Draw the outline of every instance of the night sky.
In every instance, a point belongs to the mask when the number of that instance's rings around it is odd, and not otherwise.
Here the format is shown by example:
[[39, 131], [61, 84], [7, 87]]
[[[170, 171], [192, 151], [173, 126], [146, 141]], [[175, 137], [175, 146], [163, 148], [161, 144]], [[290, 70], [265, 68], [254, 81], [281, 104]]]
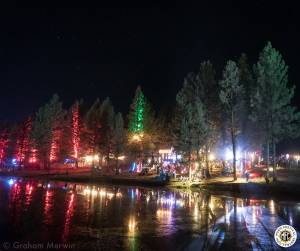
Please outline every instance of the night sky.
[[17, 121], [34, 112], [51, 97], [53, 93], [58, 93], [67, 108], [77, 98], [82, 98], [90, 105], [97, 96], [101, 99], [110, 96], [116, 110], [126, 114], [137, 85], [141, 85], [145, 94], [157, 110], [162, 106], [169, 107], [175, 103], [175, 95], [182, 85], [183, 79], [187, 73], [198, 69], [201, 61], [211, 59], [220, 74], [226, 60], [231, 59], [236, 60], [242, 52], [247, 53], [251, 63], [256, 62], [259, 53], [268, 40], [280, 51], [289, 67], [289, 77], [291, 82], [297, 86], [296, 97], [293, 102], [296, 106], [300, 98], [299, 71], [300, 40], [299, 13], [296, 4], [282, 2], [277, 5], [268, 1], [249, 1], [249, 5], [242, 1], [236, 2], [224, 1], [214, 2], [210, 0], [210, 4], [204, 4], [188, 8], [176, 7], [163, 8], [97, 9], [25, 9], [21, 8], [9, 9], [1, 8], [0, 23], [1, 30], [0, 49], [0, 120]]

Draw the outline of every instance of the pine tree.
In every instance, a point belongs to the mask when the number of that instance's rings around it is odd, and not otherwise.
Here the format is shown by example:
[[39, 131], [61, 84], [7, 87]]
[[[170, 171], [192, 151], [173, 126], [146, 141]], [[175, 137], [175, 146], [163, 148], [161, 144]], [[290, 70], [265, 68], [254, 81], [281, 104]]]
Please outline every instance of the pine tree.
[[178, 137], [180, 134], [182, 119], [181, 109], [180, 108], [178, 104], [176, 103], [172, 112], [172, 116], [170, 124], [170, 134], [171, 138], [170, 142], [176, 151], [177, 152], [181, 151], [180, 150], [180, 146], [179, 145], [180, 141]]
[[[251, 99], [254, 93], [255, 89], [255, 83], [252, 70], [248, 62], [247, 54], [242, 53], [238, 61], [240, 83], [243, 87], [244, 93], [243, 91], [242, 103], [241, 108], [238, 115], [240, 117], [241, 121], [240, 133], [237, 138], [237, 141], [241, 148], [240, 148], [243, 153], [243, 156], [245, 156], [245, 151], [252, 151], [261, 148], [262, 143], [261, 136], [258, 131], [255, 124], [251, 119]], [[246, 160], [247, 159], [243, 158], [243, 171], [245, 171], [246, 165]]]
[[194, 74], [192, 73], [185, 78], [184, 83], [182, 89], [178, 93], [176, 97], [178, 108], [180, 125], [180, 129], [178, 131], [177, 139], [178, 143], [176, 144], [179, 149], [186, 154], [188, 158], [189, 174], [191, 180], [191, 155], [194, 150], [199, 156], [200, 147], [204, 144], [207, 129], [207, 125], [205, 121], [205, 112], [203, 108], [203, 105], [199, 97], [199, 86], [197, 85], [197, 81]]
[[0, 167], [3, 167], [5, 163], [5, 160], [7, 156], [7, 151], [9, 144], [9, 138], [10, 134], [8, 129], [6, 125], [1, 125], [0, 128]]
[[153, 108], [149, 101], [145, 98], [145, 102], [144, 123], [144, 131], [141, 143], [142, 144], [142, 148], [144, 152], [145, 153], [152, 156], [152, 160], [154, 160], [154, 152], [157, 147], [160, 144], [159, 140], [163, 131], [160, 131], [159, 129], [161, 125], [160, 121], [158, 121], [158, 118], [156, 118], [154, 109]]
[[129, 132], [135, 134], [141, 134], [144, 132], [145, 106], [145, 98], [140, 86], [138, 86], [135, 93], [135, 96], [132, 103], [130, 107], [129, 120]]
[[194, 103], [197, 98], [200, 98], [200, 89], [199, 85], [197, 81], [197, 76], [193, 73], [189, 73], [185, 78], [183, 84], [183, 86], [177, 94], [176, 96], [176, 100], [179, 107], [184, 107], [184, 106], [189, 103]]
[[241, 144], [244, 150], [246, 150], [255, 145], [257, 146], [258, 140], [254, 126], [250, 118], [251, 110], [251, 97], [253, 96], [255, 87], [255, 83], [253, 78], [253, 74], [249, 65], [248, 60], [246, 54], [243, 53], [240, 57], [238, 62], [240, 83], [243, 87], [244, 93], [243, 91], [242, 105], [239, 115], [241, 119]]
[[156, 136], [155, 132], [156, 128], [155, 121], [155, 113], [151, 106], [149, 101], [145, 97], [139, 85], [135, 91], [135, 96], [130, 107], [130, 111], [128, 117], [128, 138], [130, 151], [133, 153], [134, 157], [139, 156], [153, 150], [154, 144], [152, 143], [156, 141]]
[[34, 147], [38, 150], [39, 159], [43, 162], [44, 168], [49, 168], [52, 160], [56, 158], [55, 154], [57, 154], [62, 122], [65, 113], [62, 108], [62, 104], [59, 100], [59, 97], [55, 94], [48, 103], [41, 107], [36, 114], [35, 118], [32, 125], [32, 129], [31, 136], [33, 140]]
[[294, 95], [295, 86], [289, 86], [288, 79], [288, 68], [279, 52], [273, 48], [269, 41], [260, 54], [259, 59], [255, 67], [255, 72], [257, 84], [255, 95], [253, 96], [252, 103], [253, 109], [252, 118], [259, 124], [264, 136], [267, 152], [266, 156], [268, 175], [269, 173], [269, 147], [272, 146], [273, 175], [275, 181], [276, 179], [276, 143], [277, 143], [284, 138], [297, 136], [299, 132], [299, 125], [300, 113], [296, 111], [296, 108], [291, 106], [291, 101]]
[[209, 149], [211, 149], [216, 142], [218, 138], [220, 129], [221, 122], [220, 111], [221, 110], [220, 106], [220, 102], [218, 94], [219, 92], [219, 86], [215, 76], [215, 71], [213, 66], [209, 61], [205, 61], [201, 63], [199, 73], [198, 71], [196, 79], [197, 81], [197, 85], [199, 88], [199, 97], [203, 104], [203, 109], [205, 112], [205, 117], [206, 129], [203, 136], [204, 138], [205, 165], [206, 175], [208, 177], [210, 176], [209, 169], [209, 162], [208, 155]]
[[178, 139], [178, 147], [186, 156], [187, 154], [188, 162], [189, 174], [189, 178], [191, 181], [191, 156], [193, 148], [193, 139], [192, 141], [193, 133], [191, 128], [192, 126], [192, 106], [188, 103], [185, 107], [184, 111], [185, 111], [182, 115], [181, 120], [179, 134], [177, 137]]
[[14, 156], [18, 165], [21, 166], [23, 165], [25, 161], [30, 156], [28, 156], [30, 149], [30, 135], [32, 127], [32, 119], [29, 117], [24, 121], [16, 127], [15, 135], [15, 139]]
[[206, 113], [204, 110], [204, 106], [200, 99], [201, 98], [196, 98], [195, 102], [194, 102], [192, 111], [193, 127], [193, 144], [198, 157], [199, 157], [199, 153], [200, 149], [207, 141], [207, 137], [209, 129], [208, 126], [207, 122], [205, 118], [206, 117]]
[[90, 154], [94, 155], [99, 149], [100, 141], [101, 115], [100, 108], [101, 104], [99, 99], [96, 99], [95, 101], [86, 114], [84, 122], [84, 130], [83, 135], [85, 150], [88, 154]]
[[[195, 73], [189, 73], [184, 81], [183, 87], [177, 96], [177, 101], [179, 106], [182, 106], [190, 101], [192, 104], [199, 103], [196, 107], [200, 107], [201, 114], [199, 116], [201, 123], [199, 123], [199, 128], [201, 128], [201, 134], [197, 135], [197, 154], [198, 160], [200, 157], [200, 147], [204, 147], [205, 157], [205, 165], [206, 177], [210, 177], [209, 168], [209, 164], [208, 155], [209, 149], [211, 149], [216, 142], [218, 137], [218, 132], [220, 125], [220, 103], [218, 95], [218, 91], [219, 87], [217, 82], [215, 78], [215, 71], [212, 64], [208, 61], [201, 63], [199, 72]], [[179, 130], [175, 126], [175, 130]]]
[[160, 110], [158, 114], [158, 115], [154, 120], [153, 127], [153, 131], [152, 135], [154, 135], [153, 138], [153, 143], [157, 146], [161, 147], [170, 146], [174, 146], [173, 142], [172, 131], [172, 122], [171, 124], [172, 117], [172, 113], [169, 109], [165, 108]]
[[109, 98], [106, 98], [102, 103], [100, 107], [100, 122], [101, 120], [100, 135], [99, 148], [103, 155], [106, 156], [107, 164], [109, 164], [110, 155], [112, 152], [112, 141], [114, 130], [114, 119], [115, 115], [113, 106]]
[[124, 151], [125, 143], [125, 136], [124, 123], [123, 118], [121, 113], [117, 113], [115, 116], [114, 121], [113, 135], [112, 142], [112, 148], [116, 162], [116, 174], [119, 174], [119, 158], [120, 154]]
[[223, 72], [223, 78], [219, 83], [221, 88], [220, 93], [220, 100], [224, 105], [227, 116], [230, 126], [230, 131], [232, 147], [233, 157], [233, 164], [234, 180], [238, 179], [237, 178], [236, 171], [236, 139], [239, 132], [241, 122], [239, 116], [238, 118], [239, 111], [241, 108], [243, 100], [243, 89], [240, 83], [239, 74], [239, 70], [235, 62], [229, 60], [227, 63]]
[[72, 107], [72, 140], [73, 146], [74, 158], [76, 159], [76, 163], [79, 155], [80, 133], [79, 120], [79, 104], [77, 100]]
[[76, 100], [71, 106], [67, 114], [66, 118], [64, 122], [62, 140], [62, 146], [60, 152], [61, 157], [66, 158], [64, 157], [72, 158], [75, 162], [75, 167], [78, 167], [78, 160], [82, 155], [84, 149], [85, 151], [85, 138], [83, 137], [84, 127], [84, 121], [82, 112], [83, 100]]

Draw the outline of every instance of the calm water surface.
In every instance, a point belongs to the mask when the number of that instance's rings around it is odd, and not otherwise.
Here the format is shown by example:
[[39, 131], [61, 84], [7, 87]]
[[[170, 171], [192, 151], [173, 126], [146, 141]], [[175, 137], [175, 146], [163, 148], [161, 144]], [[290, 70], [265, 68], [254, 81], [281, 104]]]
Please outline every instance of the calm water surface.
[[[0, 250], [6, 245], [3, 250], [36, 250], [48, 247], [48, 250], [91, 250], [238, 250], [281, 250], [274, 241], [273, 235], [276, 228], [283, 224], [289, 224], [295, 227], [300, 238], [300, 201], [257, 200], [208, 194], [203, 192], [179, 191], [120, 186], [94, 185], [85, 185], [72, 183], [54, 182], [48, 182], [36, 180], [11, 180], [2, 178], [0, 182]], [[299, 237], [297, 242], [291, 250], [300, 250]]]

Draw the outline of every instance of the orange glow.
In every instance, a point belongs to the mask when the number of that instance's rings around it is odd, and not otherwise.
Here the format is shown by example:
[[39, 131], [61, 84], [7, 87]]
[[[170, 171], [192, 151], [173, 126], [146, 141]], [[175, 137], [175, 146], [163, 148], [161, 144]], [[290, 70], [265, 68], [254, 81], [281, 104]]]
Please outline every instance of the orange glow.
[[37, 149], [33, 148], [31, 150], [31, 154], [29, 155], [31, 155], [29, 159], [29, 163], [36, 163], [37, 161]]
[[52, 134], [52, 141], [51, 146], [50, 155], [49, 157], [50, 161], [56, 161], [58, 159], [59, 147], [59, 141], [61, 137], [62, 132], [60, 131], [62, 130], [54, 130]]
[[128, 230], [130, 235], [134, 235], [136, 228], [137, 224], [135, 218], [136, 217], [131, 216], [133, 217], [130, 217], [128, 225]]

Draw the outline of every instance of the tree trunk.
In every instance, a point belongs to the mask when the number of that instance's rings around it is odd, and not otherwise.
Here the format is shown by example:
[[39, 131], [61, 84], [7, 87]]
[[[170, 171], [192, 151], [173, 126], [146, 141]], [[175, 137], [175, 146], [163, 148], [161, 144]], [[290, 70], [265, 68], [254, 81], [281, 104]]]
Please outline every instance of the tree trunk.
[[99, 164], [102, 168], [103, 166], [103, 156], [101, 154], [99, 157]]
[[152, 150], [151, 159], [151, 165], [153, 168], [154, 164], [154, 152]]
[[206, 178], [209, 178], [210, 177], [209, 166], [208, 151], [208, 146], [206, 143], [205, 148], [205, 174]]
[[109, 167], [109, 160], [110, 162], [109, 155], [110, 151], [108, 149], [107, 155], [106, 159], [107, 157], [107, 167]]
[[94, 146], [92, 153], [92, 165], [91, 170], [95, 169], [94, 168], [94, 160], [95, 152], [95, 148]]
[[233, 136], [232, 140], [233, 154], [233, 176], [234, 180], [237, 180], [236, 167], [236, 148], [235, 139]]
[[243, 151], [243, 160], [242, 158], [243, 168], [242, 173], [244, 176], [246, 169], [246, 151]]
[[119, 167], [118, 154], [116, 157], [116, 167], [115, 174], [118, 175], [119, 173]]
[[234, 114], [232, 111], [231, 116], [231, 137], [232, 143], [233, 159], [233, 176], [234, 180], [237, 180], [236, 167], [236, 142], [234, 128]]
[[273, 170], [273, 182], [277, 180], [276, 165], [276, 145], [273, 138], [272, 139], [272, 154]]
[[269, 177], [269, 141], [267, 141], [266, 152], [266, 163], [267, 171], [266, 178], [268, 181]]

